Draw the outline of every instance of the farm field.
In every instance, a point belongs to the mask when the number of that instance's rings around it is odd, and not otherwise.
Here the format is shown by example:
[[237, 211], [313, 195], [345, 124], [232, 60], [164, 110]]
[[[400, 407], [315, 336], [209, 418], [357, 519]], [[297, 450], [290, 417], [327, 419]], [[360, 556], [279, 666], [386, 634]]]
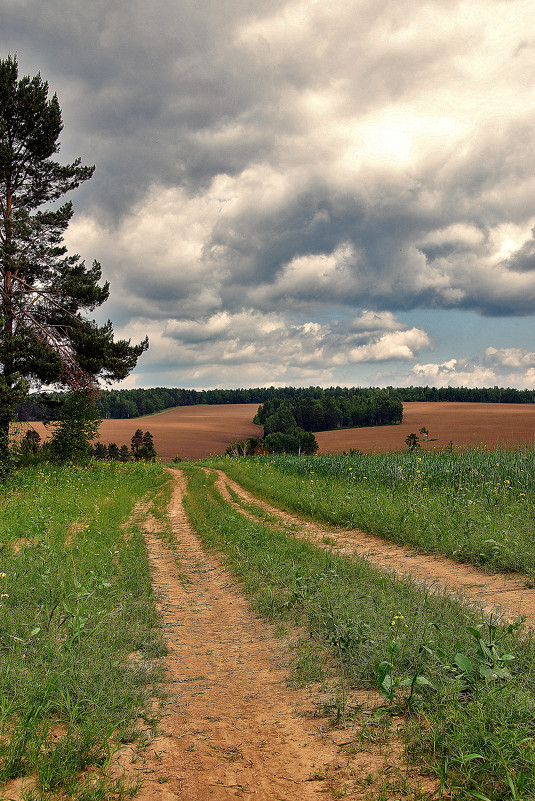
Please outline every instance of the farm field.
[[[99, 441], [108, 444], [113, 441], [120, 446], [124, 443], [130, 446], [130, 440], [136, 429], [149, 430], [153, 434], [156, 451], [163, 461], [171, 461], [177, 454], [182, 458], [195, 460], [204, 458], [212, 454], [224, 454], [227, 447], [234, 439], [244, 439], [250, 436], [261, 436], [263, 429], [251, 422], [258, 409], [258, 404], [221, 404], [178, 407], [153, 415], [132, 419], [106, 419], [101, 422]], [[44, 439], [47, 435], [46, 427], [39, 423], [31, 423]]]
[[[400, 425], [345, 429], [315, 433], [320, 453], [336, 453], [355, 448], [365, 452], [386, 452], [404, 449], [406, 436], [424, 426], [429, 430], [430, 442], [421, 439], [423, 449], [445, 448], [451, 440], [456, 445], [463, 446], [532, 444], [535, 439], [535, 406], [519, 404], [450, 403], [415, 403], [404, 403], [404, 422]], [[100, 440], [105, 443], [128, 444], [137, 427], [152, 432], [157, 453], [165, 461], [170, 461], [177, 455], [184, 459], [201, 459], [214, 454], [223, 455], [230, 442], [253, 436], [261, 436], [263, 429], [251, 422], [258, 408], [258, 404], [225, 404], [180, 407], [147, 417], [124, 420], [103, 420], [100, 429]], [[44, 439], [47, 434], [45, 427], [38, 423], [31, 423]]]
[[484, 446], [493, 447], [504, 445], [531, 444], [535, 439], [535, 405], [511, 404], [410, 402], [403, 405], [403, 422], [397, 426], [381, 426], [322, 432], [316, 434], [320, 453], [336, 453], [355, 448], [367, 452], [385, 452], [404, 449], [405, 439], [410, 433], [418, 433], [421, 427], [427, 427], [431, 441], [426, 443], [424, 437], [420, 436], [422, 448], [445, 448], [451, 440], [457, 446]]
[[[336, 453], [353, 448], [374, 452], [386, 452], [405, 448], [405, 437], [412, 432], [417, 433], [423, 425], [427, 428], [433, 441], [426, 444], [421, 437], [423, 448], [445, 447], [452, 439], [455, 445], [474, 445], [529, 444], [535, 440], [535, 406], [515, 404], [419, 403], [405, 403], [404, 408], [404, 422], [398, 426], [381, 426], [321, 432], [316, 433], [320, 453]], [[137, 420], [103, 420], [100, 431], [100, 440], [107, 444], [111, 441], [128, 443], [136, 428], [149, 429], [153, 435], [157, 452], [165, 462], [177, 455], [189, 459], [200, 459], [215, 454], [223, 455], [230, 442], [252, 436], [262, 436], [263, 428], [252, 423], [258, 404], [229, 404], [225, 405], [181, 407]]]

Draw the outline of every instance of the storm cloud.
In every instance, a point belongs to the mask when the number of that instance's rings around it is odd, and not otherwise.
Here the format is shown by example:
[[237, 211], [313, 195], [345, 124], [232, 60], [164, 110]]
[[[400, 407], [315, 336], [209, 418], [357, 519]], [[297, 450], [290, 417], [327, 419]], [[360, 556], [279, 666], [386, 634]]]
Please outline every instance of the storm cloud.
[[[113, 292], [106, 311], [122, 336], [150, 335], [151, 347], [130, 382], [137, 385], [224, 386], [281, 383], [426, 383], [531, 385], [533, 364], [510, 356], [530, 346], [523, 341], [535, 309], [535, 158], [532, 78], [535, 67], [535, 42], [525, 38], [535, 21], [535, 12], [522, 0], [497, 0], [490, 10], [486, 0], [333, 0], [328, 4], [309, 0], [229, 1], [155, 0], [148, 2], [0, 0], [2, 53], [17, 52], [21, 73], [41, 72], [58, 96], [64, 113], [61, 158], [81, 157], [97, 167], [94, 179], [72, 196], [77, 212], [66, 239], [70, 250], [100, 261]], [[482, 332], [477, 343], [460, 330], [434, 330], [434, 310], [479, 319]]]

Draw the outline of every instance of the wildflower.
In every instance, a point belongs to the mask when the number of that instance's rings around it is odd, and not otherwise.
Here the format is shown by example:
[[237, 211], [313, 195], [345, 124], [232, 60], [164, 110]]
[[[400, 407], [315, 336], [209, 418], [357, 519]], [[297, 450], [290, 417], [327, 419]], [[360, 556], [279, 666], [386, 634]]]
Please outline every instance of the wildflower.
[[0, 579], [4, 579], [6, 577], [6, 573], [5, 572], [1, 572], [0, 575]]

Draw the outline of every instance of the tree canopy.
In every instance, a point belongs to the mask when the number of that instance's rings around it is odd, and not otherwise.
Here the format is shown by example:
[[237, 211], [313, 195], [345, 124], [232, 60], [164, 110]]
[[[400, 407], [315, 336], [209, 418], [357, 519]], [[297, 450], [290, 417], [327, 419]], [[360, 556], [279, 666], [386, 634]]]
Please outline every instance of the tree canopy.
[[49, 98], [48, 84], [38, 75], [19, 78], [17, 58], [10, 55], [0, 61], [0, 458], [5, 464], [9, 457], [8, 445], [9, 427], [16, 406], [27, 394], [30, 387], [44, 384], [80, 390], [94, 390], [98, 379], [119, 380], [126, 377], [148, 345], [147, 339], [134, 347], [126, 340], [114, 341], [112, 322], [100, 326], [86, 315], [108, 299], [109, 283], [100, 284], [102, 267], [95, 261], [89, 266], [77, 255], [68, 255], [62, 239], [73, 214], [72, 202], [56, 203], [65, 194], [91, 178], [95, 167], [82, 165], [80, 158], [64, 166], [52, 158], [59, 150], [58, 138], [63, 127], [61, 111], [56, 94]]

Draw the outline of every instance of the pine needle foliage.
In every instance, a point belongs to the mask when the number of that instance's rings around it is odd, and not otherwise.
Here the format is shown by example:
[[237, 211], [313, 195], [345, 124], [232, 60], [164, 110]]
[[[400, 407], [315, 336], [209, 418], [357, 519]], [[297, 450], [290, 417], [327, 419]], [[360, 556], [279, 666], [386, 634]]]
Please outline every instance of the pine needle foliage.
[[63, 238], [73, 214], [72, 202], [58, 203], [59, 199], [92, 177], [95, 167], [82, 165], [80, 157], [70, 164], [62, 165], [53, 158], [59, 151], [58, 138], [63, 128], [61, 111], [56, 94], [50, 97], [48, 84], [40, 75], [19, 77], [17, 58], [10, 55], [0, 61], [0, 461], [6, 472], [9, 459], [8, 436], [15, 405], [25, 398], [31, 385], [47, 384], [78, 390], [92, 390], [98, 379], [119, 380], [127, 376], [148, 344], [147, 339], [134, 347], [126, 340], [114, 341], [111, 321], [101, 326], [86, 316], [106, 301], [109, 294], [109, 283], [100, 284], [101, 267], [95, 260], [90, 267], [77, 255], [68, 255]]

